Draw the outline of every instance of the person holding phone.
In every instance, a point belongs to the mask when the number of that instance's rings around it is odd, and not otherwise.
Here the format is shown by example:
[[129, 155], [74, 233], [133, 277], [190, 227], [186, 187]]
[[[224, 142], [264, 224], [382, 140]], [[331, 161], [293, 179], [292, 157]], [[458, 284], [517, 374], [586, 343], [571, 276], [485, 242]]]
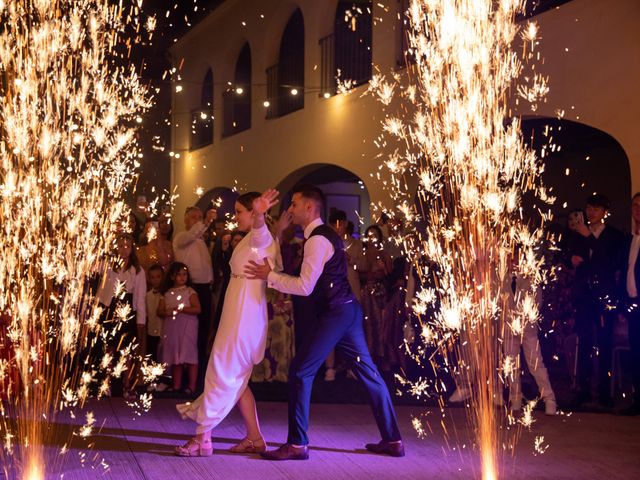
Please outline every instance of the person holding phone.
[[570, 262], [576, 271], [572, 294], [572, 301], [575, 309], [576, 331], [579, 340], [578, 355], [578, 393], [574, 401], [574, 406], [578, 406], [591, 400], [592, 366], [594, 356], [598, 361], [598, 400], [601, 407], [609, 408], [613, 406], [610, 390], [611, 354], [613, 330], [616, 319], [615, 308], [618, 302], [617, 281], [624, 237], [620, 231], [605, 222], [611, 208], [608, 198], [601, 194], [595, 193], [586, 200], [586, 223], [578, 214], [574, 216], [574, 228], [578, 235], [572, 249], [569, 253]]
[[184, 219], [184, 231], [178, 233], [173, 240], [173, 248], [176, 261], [187, 265], [191, 278], [192, 287], [197, 294], [201, 308], [198, 317], [198, 354], [199, 352], [197, 391], [201, 392], [204, 387], [204, 380], [208, 356], [207, 351], [207, 343], [211, 327], [212, 292], [211, 287], [213, 279], [213, 271], [211, 257], [204, 237], [210, 226], [217, 219], [217, 213], [215, 209], [210, 209], [204, 216], [201, 209], [195, 205], [186, 209]]
[[[141, 264], [148, 276], [149, 270], [152, 265], [159, 265], [165, 273], [174, 260], [174, 252], [171, 240], [172, 228], [171, 219], [168, 214], [164, 213], [157, 219], [148, 218], [145, 224], [143, 234], [143, 241], [137, 252]], [[148, 282], [151, 279], [147, 278]]]

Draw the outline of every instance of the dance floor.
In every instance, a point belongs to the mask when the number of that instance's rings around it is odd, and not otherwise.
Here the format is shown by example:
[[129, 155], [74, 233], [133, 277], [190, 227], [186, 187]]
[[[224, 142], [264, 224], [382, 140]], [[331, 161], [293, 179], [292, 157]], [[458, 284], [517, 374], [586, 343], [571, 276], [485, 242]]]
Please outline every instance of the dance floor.
[[[268, 462], [255, 455], [235, 455], [225, 451], [244, 435], [239, 415], [234, 411], [214, 432], [214, 456], [207, 458], [180, 458], [173, 455], [173, 447], [188, 440], [194, 426], [177, 418], [174, 407], [176, 400], [155, 400], [151, 411], [139, 417], [119, 399], [108, 399], [88, 406], [96, 417], [96, 430], [90, 438], [74, 437], [67, 452], [57, 459], [48, 478], [81, 479], [226, 479], [306, 479], [466, 479], [479, 477], [477, 453], [472, 451], [467, 432], [464, 409], [448, 408], [444, 420], [436, 409], [402, 405], [397, 410], [408, 454], [402, 459], [370, 454], [363, 448], [365, 442], [378, 441], [378, 433], [368, 405], [312, 404], [310, 437], [311, 441], [310, 460], [300, 462]], [[623, 479], [640, 478], [640, 417], [628, 418], [606, 414], [579, 413], [549, 417], [537, 411], [531, 431], [523, 431], [514, 457], [508, 455], [503, 458], [501, 478], [536, 479]], [[286, 439], [286, 403], [266, 402], [258, 404], [264, 435], [272, 448]], [[426, 419], [429, 425], [425, 438], [420, 439], [411, 424], [414, 418]], [[542, 435], [548, 448], [544, 454], [535, 454], [534, 441]], [[64, 443], [51, 442], [49, 452], [58, 451]], [[60, 419], [59, 431], [69, 433], [71, 429]], [[74, 420], [80, 426], [84, 418]]]

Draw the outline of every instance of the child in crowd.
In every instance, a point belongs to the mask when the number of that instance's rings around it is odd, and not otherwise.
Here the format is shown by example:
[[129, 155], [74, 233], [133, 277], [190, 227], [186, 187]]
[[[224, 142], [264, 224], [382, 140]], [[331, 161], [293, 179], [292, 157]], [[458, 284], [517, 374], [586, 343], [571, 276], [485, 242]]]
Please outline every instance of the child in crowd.
[[[117, 237], [117, 256], [112, 267], [106, 271], [104, 280], [97, 293], [97, 297], [100, 303], [104, 308], [101, 321], [103, 328], [109, 332], [107, 343], [107, 350], [118, 355], [132, 345], [138, 345], [135, 353], [144, 355], [143, 344], [145, 338], [146, 306], [145, 302], [146, 286], [146, 276], [138, 261], [132, 235], [122, 234]], [[136, 377], [136, 367], [129, 363], [127, 372], [123, 377], [123, 396], [128, 400], [135, 397], [133, 381]], [[119, 307], [128, 304], [134, 314], [125, 321], [116, 317]], [[116, 297], [116, 291], [119, 285], [124, 285], [121, 297]]]
[[149, 268], [148, 275], [149, 283], [151, 288], [146, 295], [147, 319], [147, 348], [146, 353], [151, 355], [151, 357], [155, 362], [159, 362], [159, 354], [158, 350], [162, 333], [163, 319], [157, 314], [159, 302], [162, 297], [161, 289], [164, 278], [164, 273], [162, 267], [158, 264], [154, 264]]
[[198, 348], [197, 344], [198, 332], [198, 315], [201, 310], [200, 302], [194, 289], [190, 287], [191, 282], [188, 268], [184, 263], [174, 262], [169, 269], [165, 281], [164, 296], [159, 300], [158, 315], [164, 318], [162, 341], [162, 361], [172, 367], [173, 386], [171, 390], [179, 390], [182, 386], [184, 368], [186, 367], [188, 380], [188, 387], [183, 391], [187, 395], [192, 395], [196, 387], [198, 364]]

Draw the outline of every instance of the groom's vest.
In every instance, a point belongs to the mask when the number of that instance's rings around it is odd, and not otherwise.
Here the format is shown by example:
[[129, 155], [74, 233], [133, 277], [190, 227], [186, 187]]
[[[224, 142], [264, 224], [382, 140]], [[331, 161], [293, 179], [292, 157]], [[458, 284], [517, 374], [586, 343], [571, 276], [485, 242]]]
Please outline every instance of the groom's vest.
[[347, 276], [347, 258], [342, 239], [339, 236], [332, 228], [326, 225], [320, 225], [311, 232], [309, 238], [319, 235], [325, 237], [333, 246], [334, 252], [331, 258], [327, 261], [311, 295], [317, 307], [322, 309], [348, 303], [355, 300]]

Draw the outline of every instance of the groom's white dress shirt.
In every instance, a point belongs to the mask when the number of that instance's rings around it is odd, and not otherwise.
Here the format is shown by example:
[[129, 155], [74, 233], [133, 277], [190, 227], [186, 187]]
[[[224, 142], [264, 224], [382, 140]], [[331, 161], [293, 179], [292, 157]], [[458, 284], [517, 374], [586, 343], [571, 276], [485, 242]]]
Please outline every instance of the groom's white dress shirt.
[[333, 256], [334, 252], [333, 246], [327, 238], [321, 235], [316, 235], [309, 238], [314, 229], [323, 224], [322, 219], [318, 218], [310, 223], [304, 230], [304, 236], [306, 240], [303, 252], [303, 259], [300, 276], [292, 276], [277, 272], [271, 271], [268, 276], [268, 286], [281, 292], [301, 296], [307, 296], [311, 294], [324, 268], [325, 263]]

